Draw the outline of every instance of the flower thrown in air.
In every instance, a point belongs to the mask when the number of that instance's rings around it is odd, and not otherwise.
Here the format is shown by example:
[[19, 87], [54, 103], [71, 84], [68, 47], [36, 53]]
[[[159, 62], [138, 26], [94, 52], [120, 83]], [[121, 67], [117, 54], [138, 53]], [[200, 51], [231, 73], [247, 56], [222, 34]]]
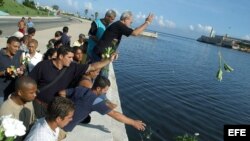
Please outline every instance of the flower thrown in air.
[[230, 72], [232, 72], [234, 69], [225, 63], [224, 62], [224, 67], [225, 71]]
[[220, 67], [217, 73], [216, 77], [218, 81], [221, 81], [222, 79], [223, 72], [221, 68]]

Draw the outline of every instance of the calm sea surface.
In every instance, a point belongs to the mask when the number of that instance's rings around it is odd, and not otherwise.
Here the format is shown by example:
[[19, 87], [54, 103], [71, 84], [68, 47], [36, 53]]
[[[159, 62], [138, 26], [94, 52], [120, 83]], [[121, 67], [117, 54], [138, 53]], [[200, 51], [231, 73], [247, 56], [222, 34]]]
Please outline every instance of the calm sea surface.
[[[231, 49], [221, 48], [220, 49], [224, 58], [229, 65], [235, 69], [230, 73], [224, 72], [222, 81], [218, 82], [215, 77], [218, 69], [218, 53], [219, 47], [211, 45], [200, 43], [194, 40], [161, 34], [160, 33], [159, 38], [155, 39], [144, 37], [124, 37], [119, 47], [120, 57], [114, 64], [121, 101], [124, 114], [136, 119], [141, 119], [151, 128], [152, 132], [151, 141], [173, 141], [175, 137], [186, 133], [190, 134], [199, 133], [199, 141], [223, 141], [223, 124], [250, 124], [250, 54], [237, 51]], [[130, 141], [141, 141], [141, 135], [142, 133], [131, 127], [127, 126], [127, 131]]]

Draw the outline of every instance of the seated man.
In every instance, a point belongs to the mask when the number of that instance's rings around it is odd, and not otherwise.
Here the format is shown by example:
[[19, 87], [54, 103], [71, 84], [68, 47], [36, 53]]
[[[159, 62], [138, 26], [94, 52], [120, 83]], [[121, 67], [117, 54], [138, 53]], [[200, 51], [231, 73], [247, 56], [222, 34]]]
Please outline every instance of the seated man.
[[70, 97], [70, 99], [74, 102], [76, 106], [75, 113], [73, 117], [73, 120], [66, 126], [64, 128], [65, 131], [72, 131], [77, 124], [78, 124], [89, 115], [92, 111], [96, 111], [103, 115], [107, 114], [111, 117], [123, 123], [130, 125], [139, 130], [145, 130], [145, 125], [146, 124], [139, 120], [134, 120], [130, 118], [129, 118], [122, 114], [116, 111], [111, 109], [106, 105], [105, 100], [99, 97], [101, 95], [107, 92], [108, 89], [110, 85], [110, 81], [105, 77], [101, 76], [98, 76], [95, 81], [92, 88], [90, 89], [80, 86], [79, 86], [75, 88], [65, 90], [60, 92], [59, 95], [64, 96]]
[[71, 121], [74, 114], [74, 108], [75, 110], [74, 104], [72, 101], [66, 98], [60, 97], [56, 97], [48, 106], [48, 111], [46, 117], [44, 118], [39, 119], [32, 127], [30, 132], [25, 139], [25, 141], [57, 141], [58, 139], [60, 128], [62, 128], [66, 125]]
[[[10, 115], [11, 114], [13, 118], [15, 118], [23, 122], [27, 130], [28, 130], [30, 126], [35, 120], [35, 116], [33, 107], [32, 102], [35, 99], [37, 90], [37, 85], [35, 81], [31, 78], [27, 76], [22, 76], [16, 81], [15, 88], [15, 92], [9, 96], [9, 97], [2, 105], [0, 109], [0, 116], [6, 115]], [[19, 137], [15, 140], [23, 140], [21, 139], [23, 138]]]

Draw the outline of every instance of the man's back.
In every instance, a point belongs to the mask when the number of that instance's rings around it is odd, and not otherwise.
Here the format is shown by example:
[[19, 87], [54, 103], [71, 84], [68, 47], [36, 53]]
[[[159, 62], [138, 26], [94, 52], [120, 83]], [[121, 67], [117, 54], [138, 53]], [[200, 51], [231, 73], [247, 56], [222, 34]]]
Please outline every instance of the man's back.
[[81, 86], [78, 86], [78, 87], [70, 89], [67, 90], [67, 97], [71, 97], [70, 98], [75, 104], [75, 111], [73, 119], [68, 125], [64, 127], [64, 130], [67, 131], [72, 131], [74, 127], [78, 124], [89, 115], [92, 111], [96, 111], [103, 115], [106, 114], [111, 111], [106, 105], [104, 100], [101, 98], [100, 98], [91, 91], [92, 90]]

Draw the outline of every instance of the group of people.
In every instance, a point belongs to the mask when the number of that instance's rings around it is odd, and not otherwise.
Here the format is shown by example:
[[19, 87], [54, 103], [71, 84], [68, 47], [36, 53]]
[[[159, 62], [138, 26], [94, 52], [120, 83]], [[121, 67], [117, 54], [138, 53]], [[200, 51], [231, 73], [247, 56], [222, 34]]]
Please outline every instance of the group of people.
[[[113, 23], [116, 17], [115, 10], [108, 10], [104, 18], [93, 21], [90, 28], [88, 42], [84, 34], [79, 34], [79, 39], [71, 45], [71, 39], [68, 34], [69, 28], [65, 26], [62, 31], [56, 31], [54, 38], [49, 40], [48, 45], [48, 49], [44, 55], [40, 54], [37, 50], [38, 42], [34, 37], [35, 34], [30, 34], [28, 40], [23, 39], [24, 35], [21, 39], [14, 36], [8, 37], [6, 48], [0, 49], [0, 98], [5, 100], [0, 108], [0, 116], [11, 114], [15, 118], [23, 121], [27, 129], [27, 133], [25, 136], [16, 138], [16, 140], [35, 141], [54, 141], [64, 139], [66, 132], [71, 132], [78, 123], [89, 123], [91, 119], [89, 115], [92, 111], [96, 111], [103, 115], [106, 114], [120, 122], [130, 125], [139, 130], [144, 130], [146, 125], [142, 121], [132, 119], [115, 110], [117, 105], [113, 103], [105, 96], [111, 84], [107, 74], [101, 74], [101, 70], [117, 58], [117, 53], [114, 52], [109, 58], [102, 58], [102, 54], [104, 53], [106, 48], [110, 47], [113, 40], [116, 40], [117, 43], [113, 49], [116, 51], [123, 35], [128, 36], [132, 35], [137, 36], [153, 21], [153, 15], [150, 14], [142, 25], [134, 29], [130, 27], [133, 20], [132, 12], [127, 11], [122, 14], [119, 20]], [[82, 55], [86, 53], [86, 60]], [[23, 43], [28, 45], [22, 47]]]

